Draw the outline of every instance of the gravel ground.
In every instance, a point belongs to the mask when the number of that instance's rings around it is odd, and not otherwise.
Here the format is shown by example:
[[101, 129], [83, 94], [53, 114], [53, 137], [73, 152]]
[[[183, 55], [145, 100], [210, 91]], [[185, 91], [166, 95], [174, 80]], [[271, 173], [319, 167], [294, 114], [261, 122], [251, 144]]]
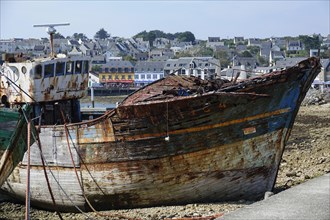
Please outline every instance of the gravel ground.
[[[330, 103], [321, 105], [314, 103], [315, 105], [302, 106], [299, 112], [294, 125], [291, 136], [286, 147], [281, 164], [274, 192], [277, 193], [307, 180], [324, 174], [330, 172]], [[242, 200], [234, 203], [191, 204], [183, 206], [175, 206], [159, 207], [136, 209], [122, 210], [104, 211], [97, 214], [95, 213], [62, 213], [63, 219], [112, 219], [146, 219], [150, 220], [163, 219], [171, 219], [190, 220], [188, 219], [209, 220], [214, 219], [224, 213], [229, 212], [253, 203], [253, 201], [246, 201]], [[25, 211], [24, 205], [6, 202], [0, 203], [0, 219], [24, 219]], [[59, 219], [55, 212], [49, 212], [31, 208], [31, 219]]]

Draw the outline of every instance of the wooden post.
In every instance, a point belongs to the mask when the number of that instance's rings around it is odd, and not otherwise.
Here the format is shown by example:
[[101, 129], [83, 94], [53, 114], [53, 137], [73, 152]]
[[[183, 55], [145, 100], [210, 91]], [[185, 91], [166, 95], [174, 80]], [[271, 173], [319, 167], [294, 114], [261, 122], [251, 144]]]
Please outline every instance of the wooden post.
[[29, 119], [27, 126], [27, 154], [28, 158], [27, 161], [27, 168], [26, 173], [27, 171], [26, 184], [26, 200], [25, 204], [26, 208], [25, 213], [25, 220], [30, 220], [30, 140], [31, 126], [31, 122]]

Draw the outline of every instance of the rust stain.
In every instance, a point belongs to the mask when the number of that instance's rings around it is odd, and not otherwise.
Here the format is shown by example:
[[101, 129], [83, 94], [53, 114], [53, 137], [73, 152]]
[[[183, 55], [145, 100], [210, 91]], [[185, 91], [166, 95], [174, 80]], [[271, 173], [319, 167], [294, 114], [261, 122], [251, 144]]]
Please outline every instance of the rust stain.
[[195, 127], [184, 129], [159, 133], [144, 134], [138, 135], [130, 135], [132, 136], [126, 138], [126, 140], [133, 140], [141, 138], [141, 139], [148, 138], [160, 137], [164, 136], [168, 134], [174, 135], [175, 134], [181, 134], [185, 133], [198, 132], [206, 130], [211, 129], [237, 124], [249, 121], [256, 120], [286, 113], [290, 111], [290, 108], [284, 108], [286, 109], [281, 109], [271, 112], [269, 112], [248, 117], [234, 120], [228, 121], [221, 123], [210, 125]]

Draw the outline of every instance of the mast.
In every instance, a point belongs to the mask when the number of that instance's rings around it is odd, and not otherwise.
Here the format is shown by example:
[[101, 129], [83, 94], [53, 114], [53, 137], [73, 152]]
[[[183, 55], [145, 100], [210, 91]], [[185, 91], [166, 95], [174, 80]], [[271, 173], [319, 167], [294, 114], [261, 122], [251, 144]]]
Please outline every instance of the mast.
[[53, 37], [55, 36], [53, 36], [56, 32], [55, 26], [67, 26], [71, 24], [69, 23], [62, 23], [58, 24], [47, 24], [37, 25], [33, 25], [33, 27], [47, 27], [46, 30], [47, 32], [50, 36], [50, 42], [51, 52], [50, 56], [53, 57], [55, 57], [55, 55], [53, 41]]

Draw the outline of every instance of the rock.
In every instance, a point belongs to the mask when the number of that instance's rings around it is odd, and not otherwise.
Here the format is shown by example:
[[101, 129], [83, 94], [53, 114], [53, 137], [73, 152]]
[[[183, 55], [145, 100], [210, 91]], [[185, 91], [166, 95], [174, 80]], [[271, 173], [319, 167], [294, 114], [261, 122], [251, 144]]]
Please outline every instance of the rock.
[[294, 171], [289, 171], [291, 172], [287, 172], [286, 175], [288, 177], [292, 177], [296, 176], [296, 172]]

